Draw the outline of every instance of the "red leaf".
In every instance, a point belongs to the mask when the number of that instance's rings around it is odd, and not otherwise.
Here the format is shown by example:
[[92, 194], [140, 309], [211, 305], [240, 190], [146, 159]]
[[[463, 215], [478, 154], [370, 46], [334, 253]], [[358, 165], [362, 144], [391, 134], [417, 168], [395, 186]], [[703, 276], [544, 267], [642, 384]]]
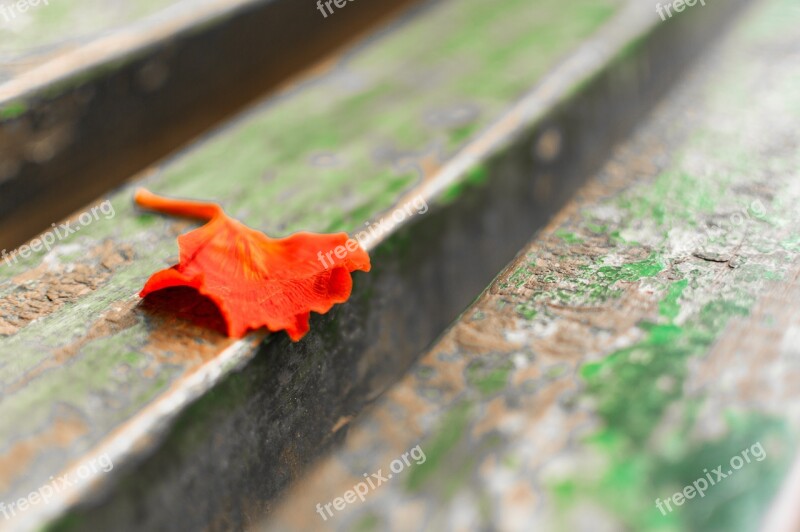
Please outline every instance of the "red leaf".
[[[303, 232], [280, 239], [273, 239], [228, 217], [217, 204], [163, 198], [139, 188], [134, 198], [141, 207], [169, 214], [208, 220], [205, 225], [178, 237], [180, 264], [156, 273], [150, 277], [140, 294], [142, 298], [155, 291], [178, 286], [190, 287], [211, 300], [219, 309], [226, 323], [228, 336], [240, 338], [249, 330], [265, 327], [274, 332], [285, 330], [293, 341], [301, 339], [309, 329], [309, 312], [326, 313], [337, 303], [343, 303], [350, 297], [352, 286], [351, 272], [355, 270], [370, 271], [369, 255], [359, 246], [341, 259], [329, 252], [340, 246], [345, 246], [349, 238], [346, 232], [326, 235]], [[326, 254], [329, 260], [322, 262], [319, 257]]]

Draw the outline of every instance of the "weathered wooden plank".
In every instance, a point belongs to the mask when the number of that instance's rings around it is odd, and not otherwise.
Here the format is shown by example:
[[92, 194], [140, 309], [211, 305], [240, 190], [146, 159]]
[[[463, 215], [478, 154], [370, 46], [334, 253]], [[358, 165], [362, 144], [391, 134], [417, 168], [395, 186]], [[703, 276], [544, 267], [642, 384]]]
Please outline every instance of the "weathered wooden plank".
[[[0, 5], [0, 82], [9, 81], [51, 59], [55, 55], [77, 47], [114, 29], [130, 25], [170, 9], [179, 10], [181, 2], [170, 0], [134, 0], [124, 3], [104, 2], [100, 0], [89, 0], [80, 4], [42, 0], [20, 2], [6, 2]], [[198, 1], [184, 2], [184, 7], [190, 4], [192, 8], [198, 8], [203, 3]]]
[[[8, 280], [0, 285], [3, 313], [0, 438], [6, 463], [4, 498], [27, 494], [54, 473], [106, 452], [115, 460], [115, 474], [100, 477], [105, 505], [74, 512], [64, 528], [157, 528], [167, 523], [230, 529], [249, 521], [337, 437], [330, 430], [397, 379], [417, 355], [509, 259], [671, 79], [677, 68], [713, 31], [734, 4], [725, 4], [663, 26], [654, 24], [651, 11], [636, 1], [597, 36], [584, 43], [613, 14], [619, 3], [575, 2], [567, 9], [553, 0], [512, 3], [503, 11], [483, 0], [465, 2], [441, 2], [341, 61], [331, 73], [288, 91], [146, 177], [143, 183], [163, 194], [219, 198], [231, 214], [276, 236], [297, 230], [355, 230], [409, 196], [423, 193], [435, 209], [386, 237], [375, 250], [375, 272], [357, 279], [353, 302], [314, 323], [314, 332], [301, 344], [288, 346], [283, 337], [270, 337], [253, 360], [260, 334], [235, 343], [138, 304], [135, 294], [149, 273], [174, 261], [174, 236], [191, 225], [132, 211], [128, 187], [111, 197], [115, 218], [95, 220], [48, 253], [4, 267]], [[23, 515], [24, 524], [40, 523], [63, 512], [77, 499], [89, 505], [87, 485]], [[534, 39], [522, 18], [540, 25], [545, 33]], [[159, 453], [141, 463], [135, 462], [158, 442]], [[179, 414], [177, 427], [163, 443], [161, 436]], [[187, 515], [186, 508], [201, 502], [204, 511]], [[451, 25], [459, 16], [475, 22], [471, 25]], [[53, 306], [39, 304], [49, 294]], [[247, 362], [246, 373], [233, 371]]]
[[51, 2], [45, 6], [42, 2], [4, 24], [0, 11], [0, 32], [13, 33], [7, 40], [0, 35], [0, 225], [0, 247], [16, 246], [63, 218], [202, 133], [321, 60], [350, 45], [381, 22], [414, 2], [407, 0], [374, 1], [325, 19], [312, 3], [289, 0], [209, 0], [106, 2]]
[[[520, 254], [437, 344], [361, 418], [341, 420], [344, 444], [292, 489], [262, 530], [756, 530], [790, 467], [798, 437], [798, 344], [800, 276], [798, 199], [800, 92], [797, 78], [800, 11], [788, 0], [761, 2], [718, 50], [713, 51], [577, 196]], [[788, 488], [765, 530], [798, 530], [797, 481]], [[726, 477], [697, 495], [669, 507], [662, 502], [720, 466]], [[332, 502], [378, 471], [387, 479], [354, 503]], [[418, 445], [426, 457], [405, 465], [401, 456]]]
[[[326, 231], [358, 228], [368, 219], [394, 203], [403, 192], [417, 183], [418, 175], [414, 170], [397, 171], [398, 163], [415, 158], [438, 142], [447, 157], [498, 116], [504, 104], [533, 84], [559, 56], [575, 46], [613, 13], [616, 2], [579, 2], [564, 12], [551, 0], [531, 4], [518, 2], [499, 12], [489, 2], [473, 0], [466, 4], [446, 3], [342, 61], [332, 73], [289, 91], [146, 177], [145, 184], [161, 193], [219, 199], [231, 214], [276, 236], [300, 229]], [[4, 337], [0, 342], [0, 410], [0, 439], [3, 443], [2, 500], [11, 500], [43, 485], [50, 476], [108, 448], [116, 463], [145, 446], [164, 422], [238, 364], [252, 356], [260, 335], [235, 343], [209, 332], [144, 309], [134, 296], [149, 273], [170, 264], [176, 251], [175, 236], [189, 224], [133, 211], [129, 187], [110, 198], [115, 217], [107, 220], [103, 216], [62, 241], [49, 253], [2, 265], [4, 282], [0, 285]], [[547, 38], [531, 38], [519, 19], [547, 20], [553, 28]], [[23, 520], [59, 511], [58, 502], [23, 514]], [[481, 22], [468, 28], [447, 23], [451, 18], [468, 17]], [[452, 118], [451, 100], [467, 110]], [[493, 43], [476, 51], [475, 38]], [[442, 49], [447, 54], [431, 55], [430, 49]]]

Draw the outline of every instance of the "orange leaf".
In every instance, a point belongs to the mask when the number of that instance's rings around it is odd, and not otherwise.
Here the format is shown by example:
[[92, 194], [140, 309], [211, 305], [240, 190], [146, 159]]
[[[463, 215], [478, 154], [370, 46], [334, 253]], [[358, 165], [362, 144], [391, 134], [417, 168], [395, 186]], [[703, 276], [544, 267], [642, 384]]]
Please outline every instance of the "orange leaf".
[[285, 330], [293, 341], [301, 339], [309, 329], [310, 312], [326, 313], [337, 303], [343, 303], [350, 297], [352, 286], [351, 272], [355, 270], [370, 271], [369, 255], [360, 246], [339, 257], [329, 252], [347, 244], [349, 239], [346, 233], [329, 234], [299, 233], [280, 239], [273, 239], [231, 218], [216, 204], [163, 198], [140, 188], [135, 195], [135, 201], [142, 207], [168, 214], [208, 220], [205, 225], [178, 237], [180, 264], [153, 274], [139, 294], [142, 298], [155, 291], [173, 287], [189, 287], [211, 300], [218, 308], [226, 324], [228, 336], [240, 338], [249, 330], [265, 327], [274, 332]]

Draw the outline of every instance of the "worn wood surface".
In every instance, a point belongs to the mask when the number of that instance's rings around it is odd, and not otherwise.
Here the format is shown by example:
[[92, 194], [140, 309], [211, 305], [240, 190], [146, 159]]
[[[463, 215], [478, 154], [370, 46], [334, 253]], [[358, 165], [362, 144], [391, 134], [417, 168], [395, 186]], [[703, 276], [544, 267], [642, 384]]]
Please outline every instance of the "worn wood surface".
[[[0, 52], [0, 247], [13, 248], [91, 201], [126, 181], [130, 176], [173, 152], [279, 87], [284, 87], [322, 60], [333, 57], [409, 7], [416, 0], [390, 0], [360, 4], [359, 9], [343, 10], [337, 17], [324, 18], [313, 4], [286, 0], [185, 0], [177, 2], [58, 2], [32, 7], [6, 24], [0, 23], [0, 29], [19, 26], [13, 38], [0, 39], [5, 50]], [[27, 40], [38, 38], [36, 47]]]
[[123, 26], [128, 26], [163, 11], [167, 8], [196, 7], [204, 2], [197, 0], [181, 1], [169, 0], [132, 0], [125, 2], [94, 0], [76, 2], [40, 1], [35, 5], [27, 5], [22, 11], [16, 6], [17, 2], [4, 2], [0, 11], [0, 83], [8, 80], [59, 54], [64, 53]]
[[[613, 14], [620, 1], [577, 1], [566, 8], [555, 0], [507, 3], [502, 10], [486, 0], [435, 3], [421, 16], [339, 61], [331, 73], [289, 90], [148, 175], [142, 183], [161, 194], [219, 199], [230, 214], [275, 236], [299, 230], [354, 230], [393, 204], [504, 112], [552, 66]], [[249, 357], [262, 339], [258, 333], [238, 343], [143, 307], [135, 295], [149, 274], [175, 261], [175, 236], [191, 227], [189, 223], [136, 212], [131, 206], [131, 189], [126, 187], [109, 197], [114, 213], [81, 226], [76, 215], [71, 223], [81, 229], [50, 250], [10, 264], [0, 262], [0, 369], [0, 500], [11, 500], [41, 486], [52, 475], [80, 465], [81, 459], [110, 447], [121, 458], [153, 443], [165, 421]], [[449, 199], [457, 197], [470, 175], [452, 175]]]
[[[362, 417], [343, 419], [338, 430], [347, 435], [343, 446], [299, 482], [259, 530], [757, 530], [771, 508], [769, 532], [799, 529], [797, 482], [786, 482], [781, 505], [769, 506], [789, 477], [798, 435], [800, 331], [800, 219], [797, 208], [800, 197], [800, 101], [798, 8], [792, 0], [760, 1], [720, 47], [706, 53], [700, 65], [546, 229], [540, 232], [428, 354]], [[328, 504], [377, 471], [389, 479], [325, 521], [315, 506]], [[663, 514], [656, 505], [707, 473], [719, 482]], [[427, 459], [390, 472], [390, 464], [418, 444]], [[765, 452], [734, 470], [730, 460], [757, 445]], [[723, 480], [711, 472], [720, 465]]]

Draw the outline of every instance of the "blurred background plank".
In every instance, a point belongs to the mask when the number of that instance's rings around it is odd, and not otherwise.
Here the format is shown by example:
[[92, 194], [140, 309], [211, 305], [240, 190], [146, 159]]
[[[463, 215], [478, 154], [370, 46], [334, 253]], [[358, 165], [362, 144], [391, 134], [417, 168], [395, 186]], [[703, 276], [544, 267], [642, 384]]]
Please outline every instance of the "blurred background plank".
[[412, 0], [365, 1], [356, 9], [345, 9], [324, 18], [313, 3], [284, 0], [210, 0], [106, 2], [70, 2], [55, 0], [46, 5], [40, 4], [6, 22], [0, 12], [0, 229], [0, 248], [13, 248], [155, 162], [265, 94], [310, 68], [314, 63], [341, 51], [380, 23], [411, 4]]

